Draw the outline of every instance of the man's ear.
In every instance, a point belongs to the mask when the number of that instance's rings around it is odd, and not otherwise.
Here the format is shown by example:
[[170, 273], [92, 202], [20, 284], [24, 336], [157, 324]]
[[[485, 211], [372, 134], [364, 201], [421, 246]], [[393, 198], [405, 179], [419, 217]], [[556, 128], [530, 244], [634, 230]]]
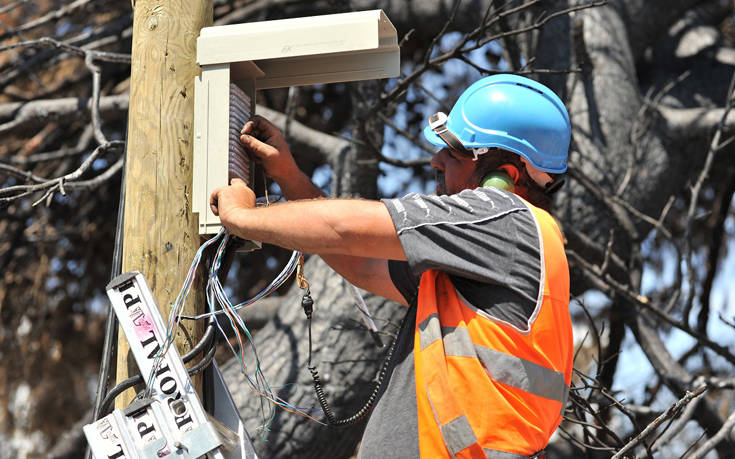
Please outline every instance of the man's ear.
[[497, 168], [506, 173], [510, 177], [513, 182], [513, 184], [517, 184], [520, 177], [520, 173], [518, 169], [515, 165], [511, 164], [505, 164]]

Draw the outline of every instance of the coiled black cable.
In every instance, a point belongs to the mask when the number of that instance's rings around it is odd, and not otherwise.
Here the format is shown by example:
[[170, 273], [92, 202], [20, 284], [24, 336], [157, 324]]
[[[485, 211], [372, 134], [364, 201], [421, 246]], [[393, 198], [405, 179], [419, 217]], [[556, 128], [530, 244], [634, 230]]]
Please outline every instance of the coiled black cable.
[[402, 333], [404, 327], [407, 322], [408, 311], [402, 322], [401, 328], [398, 333], [393, 339], [387, 351], [382, 365], [372, 391], [361, 408], [356, 411], [353, 415], [343, 419], [337, 419], [327, 401], [320, 379], [317, 368], [311, 365], [312, 349], [312, 338], [311, 327], [313, 307], [313, 301], [308, 290], [302, 299], [302, 306], [307, 316], [309, 348], [307, 367], [311, 374], [317, 399], [321, 407], [329, 425], [336, 427], [346, 427], [358, 423], [367, 415], [371, 412], [378, 397], [387, 381], [386, 376], [392, 364], [394, 351], [398, 342], [398, 338]]
[[[192, 360], [195, 356], [199, 354], [208, 346], [209, 346], [213, 339], [217, 339], [216, 338], [215, 322], [211, 317], [207, 324], [207, 327], [204, 334], [198, 343], [186, 354], [182, 358], [183, 362], [187, 363]], [[216, 342], [214, 342], [212, 347], [216, 347]]]
[[[188, 374], [192, 376], [202, 371], [212, 362], [217, 346], [214, 321], [210, 320], [204, 335], [194, 348], [182, 357], [182, 362], [187, 363], [203, 351], [203, 349], [211, 344], [207, 353], [197, 364], [187, 370]], [[139, 373], [119, 383], [110, 390], [101, 402], [99, 412], [99, 416], [109, 413], [112, 407], [111, 406], [117, 396], [126, 390], [139, 384], [144, 384], [143, 378]]]
[[[186, 354], [181, 358], [185, 364], [189, 362], [211, 344], [207, 353], [200, 362], [187, 370], [190, 377], [206, 369], [213, 359], [217, 345], [216, 324], [214, 318], [210, 318], [204, 334], [197, 344]], [[126, 390], [144, 382], [142, 376], [139, 374], [122, 381], [109, 390], [103, 398], [99, 395], [96, 403], [93, 422], [97, 420], [111, 411], [114, 399]], [[234, 258], [236, 245], [242, 241], [237, 241], [233, 238], [228, 245], [218, 274], [222, 280], [225, 278]], [[115, 252], [113, 270], [117, 267], [117, 274], [120, 274], [122, 241], [122, 224], [123, 212], [119, 213]], [[108, 318], [108, 329], [117, 330], [117, 320], [111, 307], [110, 310], [110, 318]], [[121, 191], [121, 200], [120, 209], [124, 208], [124, 182], [125, 178], [123, 173], [123, 185]], [[106, 337], [106, 344], [114, 342], [114, 335]], [[91, 459], [91, 450], [87, 448], [87, 459]], [[109, 356], [103, 360], [103, 368], [105, 368], [104, 362], [109, 362]]]
[[[218, 335], [214, 334], [214, 338], [208, 351], [204, 356], [198, 363], [191, 367], [187, 369], [188, 375], [193, 376], [201, 372], [207, 368], [211, 363], [213, 359], [216, 352], [217, 348]], [[214, 331], [214, 327], [207, 329]]]
[[135, 386], [136, 385], [144, 383], [143, 377], [139, 374], [122, 381], [109, 390], [107, 394], [104, 398], [100, 406], [100, 417], [110, 412], [114, 401], [116, 397], [126, 390]]

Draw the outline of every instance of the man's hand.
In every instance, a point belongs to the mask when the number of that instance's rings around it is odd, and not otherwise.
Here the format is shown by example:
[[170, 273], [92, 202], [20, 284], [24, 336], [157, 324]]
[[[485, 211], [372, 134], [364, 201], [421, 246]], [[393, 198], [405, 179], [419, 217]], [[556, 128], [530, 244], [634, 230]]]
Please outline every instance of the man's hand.
[[266, 174], [280, 184], [299, 170], [295, 162], [283, 135], [276, 127], [263, 117], [256, 115], [242, 127], [240, 140], [245, 149], [252, 154], [254, 159], [262, 164]]
[[235, 226], [237, 214], [245, 210], [255, 208], [255, 194], [240, 178], [232, 178], [231, 185], [215, 189], [210, 196], [210, 207], [213, 213], [220, 217], [222, 225], [232, 232]]

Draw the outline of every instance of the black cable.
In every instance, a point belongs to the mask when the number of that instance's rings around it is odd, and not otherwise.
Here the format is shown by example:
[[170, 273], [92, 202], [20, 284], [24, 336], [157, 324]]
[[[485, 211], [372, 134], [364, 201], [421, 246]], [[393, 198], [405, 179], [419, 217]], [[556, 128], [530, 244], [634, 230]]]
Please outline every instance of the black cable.
[[142, 375], [138, 374], [119, 383], [108, 392], [101, 404], [101, 414], [106, 414], [111, 411], [111, 405], [114, 401], [116, 397], [126, 390], [140, 384], [145, 384]]
[[356, 413], [347, 418], [341, 419], [337, 419], [327, 401], [316, 367], [311, 365], [312, 347], [312, 338], [311, 327], [313, 307], [313, 300], [308, 289], [302, 300], [302, 306], [307, 317], [308, 328], [309, 348], [307, 367], [312, 376], [317, 399], [324, 413], [329, 425], [337, 427], [344, 427], [356, 424], [371, 412], [378, 397], [388, 379], [385, 378], [389, 369], [393, 363], [393, 357], [398, 338], [402, 333], [407, 322], [407, 318], [410, 308], [403, 320], [401, 327], [398, 333], [393, 339], [387, 351], [382, 365], [372, 391], [363, 405]]
[[[191, 369], [187, 370], [193, 375], [204, 369], [211, 362], [216, 346], [216, 340], [212, 340], [216, 336], [215, 323], [213, 317], [207, 322], [207, 327], [204, 334], [197, 344], [186, 354], [182, 357], [182, 361], [186, 364], [203, 351], [211, 343], [213, 344], [207, 355], [196, 365], [191, 368], [196, 368], [196, 373], [191, 373]], [[127, 379], [114, 386], [98, 405], [95, 409], [95, 415], [93, 422], [111, 411], [111, 402], [125, 390], [138, 384], [143, 384], [142, 376], [138, 374]], [[120, 231], [120, 249], [118, 252], [118, 238], [116, 233], [116, 242], [114, 258], [121, 257], [122, 234], [122, 214], [119, 214], [118, 223]], [[110, 307], [110, 315], [112, 318], [114, 332], [117, 332], [117, 323], [114, 311]], [[86, 459], [91, 459], [91, 450], [87, 447], [87, 455]], [[124, 182], [123, 184], [121, 200], [124, 197]], [[107, 379], [105, 379], [105, 384], [101, 387], [105, 388]], [[118, 267], [118, 274], [122, 268]], [[121, 263], [114, 265], [121, 266]], [[125, 178], [123, 173], [123, 182]], [[121, 208], [124, 207], [121, 202]], [[108, 353], [104, 353], [106, 357]]]
[[[92, 422], [97, 421], [101, 416], [103, 404], [106, 397], [106, 390], [110, 375], [111, 362], [114, 349], [113, 345], [116, 341], [118, 328], [116, 316], [112, 307], [110, 306], [106, 320], [105, 332], [98, 384], [95, 399]], [[127, 152], [127, 142], [123, 151], [123, 161], [120, 193], [111, 271], [110, 280], [121, 274], [122, 266], [122, 254], [125, 196], [125, 167]], [[91, 449], [87, 446], [85, 454], [85, 459], [91, 459], [92, 455]]]
[[[211, 345], [206, 355], [195, 365], [187, 370], [190, 376], [197, 374], [206, 368], [212, 361], [216, 351], [216, 339], [214, 322], [211, 320], [204, 335], [197, 345], [182, 358], [183, 363], [187, 363], [202, 351], [207, 345]], [[116, 397], [126, 390], [139, 384], [145, 384], [142, 375], [138, 374], [127, 379], [119, 383], [110, 390], [104, 398], [100, 406], [100, 413], [106, 414], [111, 411], [111, 405]]]
[[[210, 365], [213, 360], [217, 347], [217, 338], [215, 334], [215, 338], [212, 342], [210, 347], [208, 351], [205, 355], [198, 363], [187, 370], [189, 376], [195, 375], [206, 369]], [[214, 327], [211, 327], [211, 330], [214, 330]]]
[[209, 345], [216, 333], [214, 320], [210, 319], [208, 323], [204, 334], [198, 343], [186, 354], [182, 358], [183, 362], [187, 363], [193, 359], [197, 355], [202, 352], [203, 349]]

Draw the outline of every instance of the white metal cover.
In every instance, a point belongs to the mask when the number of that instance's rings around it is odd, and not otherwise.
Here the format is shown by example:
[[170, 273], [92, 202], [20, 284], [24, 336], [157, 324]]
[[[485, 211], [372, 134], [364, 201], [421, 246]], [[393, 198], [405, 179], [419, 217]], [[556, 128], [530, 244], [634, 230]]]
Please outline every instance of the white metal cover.
[[140, 457], [134, 447], [135, 443], [132, 437], [125, 426], [124, 416], [121, 410], [116, 410], [108, 415], [92, 424], [84, 425], [83, 430], [88, 441], [95, 458], [128, 459], [138, 459]]
[[202, 66], [226, 63], [233, 64], [233, 71], [244, 63], [255, 64], [265, 74], [256, 78], [256, 88], [261, 89], [393, 77], [399, 74], [399, 50], [395, 28], [382, 10], [367, 11], [208, 27], [201, 30], [197, 43], [197, 62]]
[[94, 457], [98, 459], [157, 459], [169, 457], [176, 457], [182, 459], [197, 457], [212, 449], [211, 444], [221, 441], [226, 445], [223, 452], [226, 459], [257, 459], [257, 455], [242, 422], [229, 392], [215, 363], [212, 362], [214, 373], [214, 417], [220, 424], [200, 425], [199, 431], [186, 433], [181, 450], [173, 450], [172, 445], [181, 437], [172, 432], [175, 425], [174, 420], [166, 417], [165, 409], [160, 401], [154, 400], [147, 406], [128, 414], [118, 409], [101, 419], [91, 424], [85, 425], [83, 429]]
[[[212, 213], [209, 204], [209, 196], [214, 189], [227, 185], [229, 173], [228, 167], [231, 137], [230, 132], [230, 116], [233, 109], [241, 110], [248, 117], [253, 114], [254, 103], [249, 106], [231, 107], [230, 89], [231, 77], [230, 66], [226, 64], [207, 66], [200, 77], [195, 78], [195, 93], [192, 200], [192, 213], [198, 213], [199, 223], [199, 234], [216, 234], [221, 226], [219, 218]], [[243, 74], [238, 86], [253, 102], [255, 95], [254, 81], [251, 76], [248, 80]]]

